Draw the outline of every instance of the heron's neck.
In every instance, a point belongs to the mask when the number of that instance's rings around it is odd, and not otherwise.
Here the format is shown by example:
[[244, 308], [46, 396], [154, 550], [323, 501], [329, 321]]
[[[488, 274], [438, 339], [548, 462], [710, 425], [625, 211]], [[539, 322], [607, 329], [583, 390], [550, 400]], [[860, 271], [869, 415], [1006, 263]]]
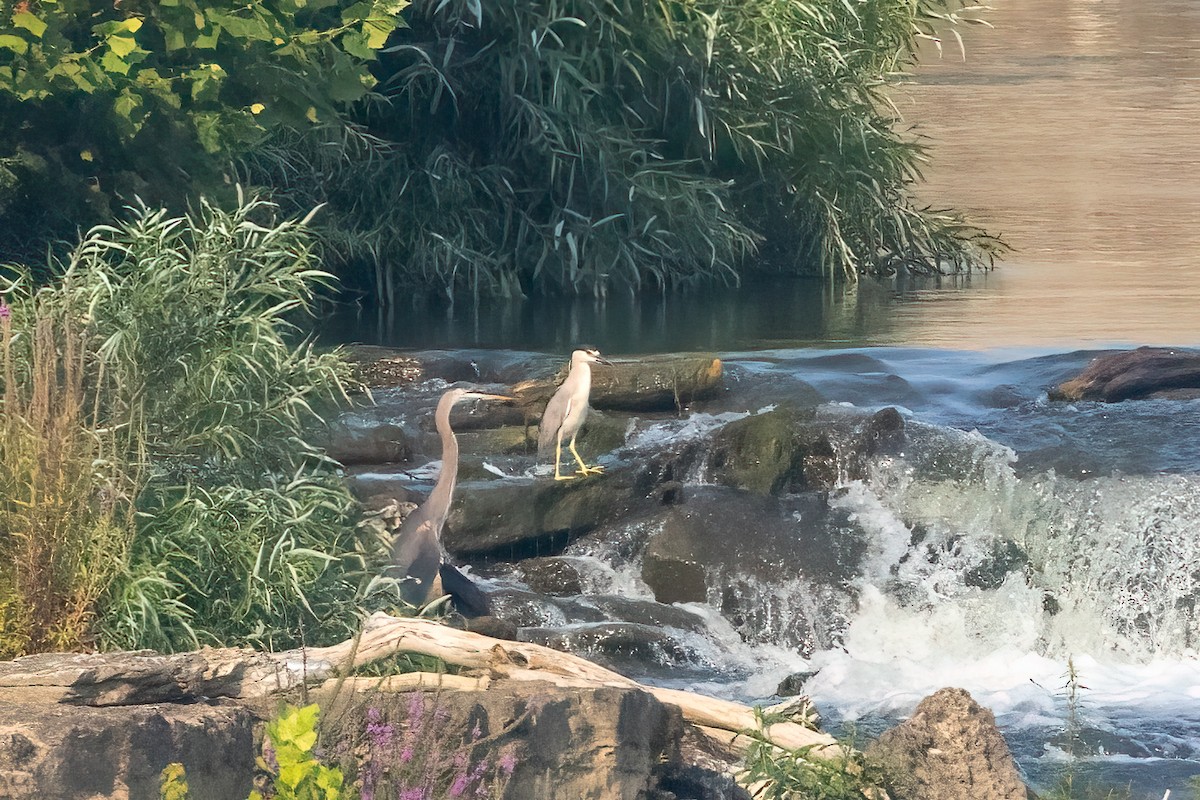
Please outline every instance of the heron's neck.
[[442, 464], [437, 481], [428, 501], [433, 509], [442, 509], [443, 518], [438, 521], [437, 529], [440, 530], [448, 513], [455, 487], [459, 453], [457, 439], [449, 425], [448, 415], [438, 415], [436, 428], [443, 442]]
[[572, 365], [572, 372], [578, 373], [578, 385], [582, 394], [586, 397], [590, 393], [591, 375], [591, 367], [589, 362], [583, 361]]

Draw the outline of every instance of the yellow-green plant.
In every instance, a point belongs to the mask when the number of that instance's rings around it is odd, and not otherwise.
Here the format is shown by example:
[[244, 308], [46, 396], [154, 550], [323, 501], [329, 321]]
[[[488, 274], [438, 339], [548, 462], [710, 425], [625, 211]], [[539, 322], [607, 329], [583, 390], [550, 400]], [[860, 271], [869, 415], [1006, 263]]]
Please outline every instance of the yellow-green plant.
[[[343, 795], [343, 775], [340, 769], [323, 765], [314, 755], [318, 735], [317, 728], [321, 709], [316, 703], [300, 708], [289, 705], [268, 725], [267, 732], [270, 748], [260, 762], [260, 767], [272, 774], [274, 793], [275, 800], [339, 800]], [[263, 800], [263, 794], [254, 790], [248, 800]]]
[[184, 766], [178, 762], [171, 762], [160, 773], [160, 800], [188, 800], [189, 794], [189, 787]]

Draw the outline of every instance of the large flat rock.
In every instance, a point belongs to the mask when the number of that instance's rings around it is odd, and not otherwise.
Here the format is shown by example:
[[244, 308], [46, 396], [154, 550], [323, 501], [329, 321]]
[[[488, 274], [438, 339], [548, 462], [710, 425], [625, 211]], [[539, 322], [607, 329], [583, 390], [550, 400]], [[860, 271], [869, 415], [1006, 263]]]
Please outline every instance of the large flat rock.
[[101, 797], [128, 800], [159, 800], [161, 772], [168, 763], [179, 762], [187, 769], [191, 800], [228, 800], [249, 795], [255, 770], [254, 715], [241, 707], [201, 703], [106, 707], [73, 707], [9, 701], [0, 704], [0, 797], [10, 800], [94, 800]]

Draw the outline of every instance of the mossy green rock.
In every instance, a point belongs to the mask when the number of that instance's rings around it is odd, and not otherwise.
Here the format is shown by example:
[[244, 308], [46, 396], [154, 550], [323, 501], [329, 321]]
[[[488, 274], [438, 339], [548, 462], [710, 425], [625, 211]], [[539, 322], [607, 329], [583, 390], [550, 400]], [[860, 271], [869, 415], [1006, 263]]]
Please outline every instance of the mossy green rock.
[[718, 483], [760, 494], [772, 494], [818, 488], [829, 488], [836, 483], [837, 470], [834, 450], [828, 438], [812, 428], [813, 413], [784, 406], [728, 424], [713, 439], [710, 461], [713, 479]]

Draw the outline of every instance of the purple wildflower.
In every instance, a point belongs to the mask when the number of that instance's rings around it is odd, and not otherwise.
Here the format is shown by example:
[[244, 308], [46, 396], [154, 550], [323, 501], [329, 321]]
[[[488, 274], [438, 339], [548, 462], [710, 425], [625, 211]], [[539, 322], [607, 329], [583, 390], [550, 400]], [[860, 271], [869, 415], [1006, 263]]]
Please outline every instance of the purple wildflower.
[[10, 318], [11, 314], [11, 307], [2, 301], [0, 301], [0, 321], [6, 321]]
[[387, 750], [391, 745], [394, 734], [394, 726], [389, 723], [383, 722], [381, 713], [376, 707], [368, 708], [366, 732], [374, 748], [380, 750]]
[[419, 691], [410, 694], [408, 705], [408, 717], [410, 722], [418, 731], [423, 722], [426, 709], [423, 693]]
[[406, 789], [401, 792], [399, 796], [399, 800], [428, 800], [428, 793], [424, 787], [415, 787], [410, 789]]
[[473, 742], [478, 740], [482, 734], [480, 723], [476, 721], [471, 733], [471, 738]]
[[445, 724], [449, 720], [450, 714], [449, 710], [447, 708], [439, 706], [435, 712], [434, 717], [435, 722], [440, 726]]
[[449, 794], [449, 798], [460, 798], [468, 788], [472, 780], [472, 774], [464, 772], [457, 775], [450, 789]]
[[515, 769], [517, 762], [515, 751], [513, 748], [508, 748], [501, 756], [498, 763], [500, 771], [505, 777], [511, 776]]
[[411, 762], [414, 756], [414, 749], [412, 745], [405, 745], [401, 750], [399, 756], [401, 763], [407, 763]]

